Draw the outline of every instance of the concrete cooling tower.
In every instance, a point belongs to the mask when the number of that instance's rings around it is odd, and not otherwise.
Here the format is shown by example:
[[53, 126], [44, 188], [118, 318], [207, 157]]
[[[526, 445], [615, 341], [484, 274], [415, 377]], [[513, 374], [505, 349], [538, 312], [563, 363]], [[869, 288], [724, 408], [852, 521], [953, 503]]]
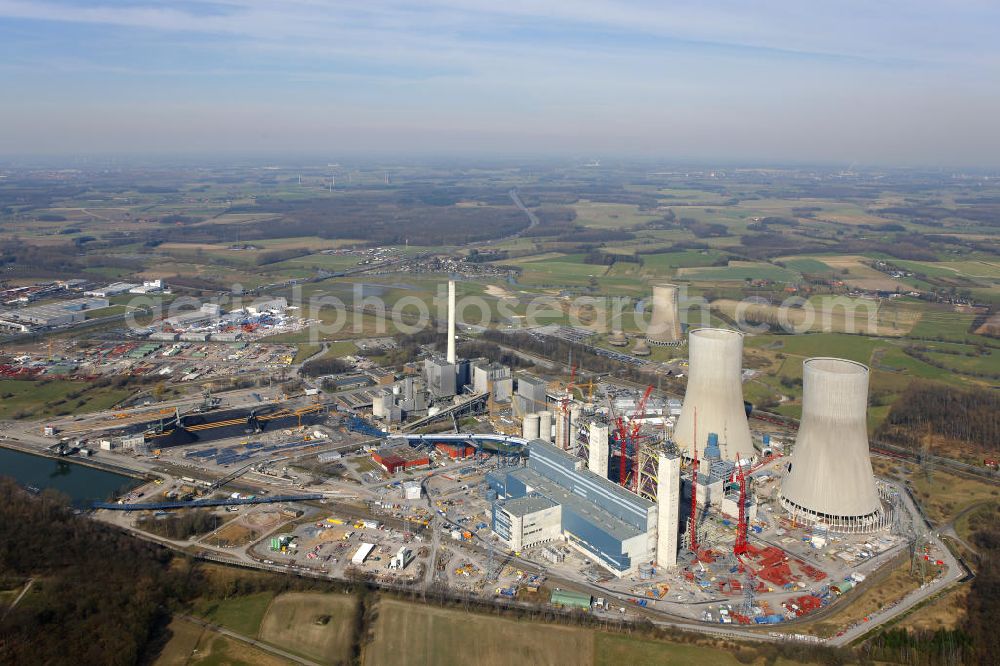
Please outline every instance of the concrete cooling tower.
[[678, 286], [670, 284], [653, 285], [652, 306], [652, 318], [646, 333], [646, 340], [651, 344], [668, 346], [677, 345], [682, 342], [681, 329], [678, 308]]
[[851, 532], [871, 531], [885, 526], [885, 518], [876, 488], [870, 459], [866, 417], [869, 375], [869, 369], [860, 363], [836, 358], [814, 358], [804, 361], [802, 416], [788, 471], [781, 488], [781, 504], [794, 516], [809, 522], [827, 524], [832, 531]]
[[742, 394], [742, 359], [743, 335], [736, 331], [712, 328], [702, 328], [690, 331], [688, 340], [689, 358], [689, 374], [687, 387], [680, 415], [674, 431], [674, 441], [687, 456], [692, 454], [696, 429], [699, 460], [704, 460], [709, 434], [717, 434], [722, 457], [727, 460], [750, 459], [755, 453], [752, 442]]

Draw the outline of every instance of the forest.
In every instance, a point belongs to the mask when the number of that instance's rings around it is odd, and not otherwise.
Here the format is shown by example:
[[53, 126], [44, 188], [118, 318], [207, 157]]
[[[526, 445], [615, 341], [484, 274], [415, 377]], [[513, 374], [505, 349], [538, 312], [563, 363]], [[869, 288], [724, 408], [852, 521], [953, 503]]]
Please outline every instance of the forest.
[[0, 663], [9, 664], [132, 664], [139, 661], [157, 626], [164, 621], [169, 596], [184, 594], [186, 581], [167, 567], [173, 556], [170, 552], [74, 514], [62, 496], [47, 491], [38, 496], [30, 495], [8, 479], [0, 478], [0, 570], [5, 588], [11, 588], [31, 578], [35, 580], [28, 596], [0, 621]]
[[887, 442], [913, 448], [920, 448], [926, 436], [930, 434], [966, 445], [984, 454], [996, 455], [1000, 450], [1000, 396], [994, 392], [980, 391], [968, 391], [936, 384], [913, 382], [893, 405], [887, 417], [876, 432], [876, 437]]

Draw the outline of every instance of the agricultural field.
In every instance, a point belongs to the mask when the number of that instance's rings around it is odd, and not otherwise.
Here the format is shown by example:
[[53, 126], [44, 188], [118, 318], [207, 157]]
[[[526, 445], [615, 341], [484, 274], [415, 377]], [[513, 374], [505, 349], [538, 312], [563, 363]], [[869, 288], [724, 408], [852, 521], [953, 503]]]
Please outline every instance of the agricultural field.
[[677, 252], [668, 252], [645, 255], [641, 255], [643, 272], [655, 275], [675, 275], [678, 269], [700, 267], [710, 267], [726, 260], [726, 254], [711, 250], [685, 250]]
[[253, 594], [226, 599], [201, 602], [195, 606], [194, 613], [208, 621], [225, 627], [243, 635], [253, 637], [257, 636], [263, 620], [274, 597], [274, 592], [260, 592]]
[[662, 217], [655, 213], [648, 213], [639, 211], [637, 206], [625, 204], [618, 204], [588, 201], [582, 201], [572, 206], [576, 214], [576, 222], [586, 227], [610, 229], [620, 229], [644, 223]]
[[678, 269], [677, 276], [684, 279], [699, 282], [719, 282], [761, 280], [789, 283], [801, 281], [801, 275], [795, 271], [779, 267], [772, 264], [760, 262], [730, 261], [726, 267], [687, 267]]
[[[363, 663], [372, 666], [387, 664], [483, 664], [489, 666], [532, 664], [577, 664], [581, 666], [611, 666], [622, 664], [649, 666], [664, 664], [706, 664], [710, 666], [736, 666], [741, 663], [732, 652], [711, 646], [683, 644], [598, 631], [585, 628], [524, 622], [382, 599], [378, 603], [372, 641], [364, 647]], [[781, 666], [790, 666], [790, 662], [779, 660]]]
[[182, 618], [174, 618], [168, 628], [171, 637], [154, 662], [155, 666], [209, 666], [231, 664], [244, 664], [256, 666], [281, 666], [288, 664], [286, 660], [242, 641], [211, 630]]
[[531, 664], [556, 666], [567, 663], [582, 664], [594, 663], [594, 643], [585, 629], [548, 625], [511, 620], [383, 599], [379, 603], [373, 634], [375, 639], [364, 647], [363, 663], [369, 666], [392, 664], [403, 666], [433, 664], [437, 666], [476, 664], [483, 666], [498, 666], [506, 664]]
[[354, 626], [355, 598], [347, 595], [316, 593], [285, 593], [275, 598], [268, 609], [260, 626], [259, 639], [292, 652], [323, 663], [345, 663], [350, 660]]

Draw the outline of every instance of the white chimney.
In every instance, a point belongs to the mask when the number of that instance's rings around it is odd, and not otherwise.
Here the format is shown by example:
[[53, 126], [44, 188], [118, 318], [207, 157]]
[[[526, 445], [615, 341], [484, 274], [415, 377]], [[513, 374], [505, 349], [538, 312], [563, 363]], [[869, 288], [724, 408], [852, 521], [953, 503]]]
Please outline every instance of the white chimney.
[[455, 338], [456, 334], [456, 297], [455, 282], [451, 279], [448, 284], [448, 322], [447, 363], [454, 365], [456, 362]]

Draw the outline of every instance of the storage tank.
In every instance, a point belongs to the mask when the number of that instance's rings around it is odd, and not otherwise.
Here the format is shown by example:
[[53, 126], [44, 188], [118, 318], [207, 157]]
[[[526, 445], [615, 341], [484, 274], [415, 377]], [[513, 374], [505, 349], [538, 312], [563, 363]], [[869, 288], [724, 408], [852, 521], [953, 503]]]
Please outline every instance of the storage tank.
[[537, 413], [539, 420], [539, 438], [548, 442], [552, 442], [552, 434], [553, 416], [552, 412], [545, 410]]
[[540, 416], [536, 413], [529, 413], [524, 416], [522, 426], [522, 437], [528, 440], [538, 439], [540, 431]]
[[704, 459], [709, 433], [716, 433], [723, 460], [749, 459], [755, 455], [743, 400], [742, 389], [742, 361], [743, 333], [727, 329], [701, 328], [689, 332], [689, 377], [682, 408], [674, 432], [674, 440], [687, 456], [692, 455], [696, 429], [699, 459]]
[[652, 317], [646, 333], [646, 339], [650, 344], [671, 346], [681, 344], [682, 338], [678, 307], [678, 299], [679, 289], [677, 285], [669, 284], [653, 285], [652, 304]]
[[869, 369], [862, 364], [848, 360], [833, 358], [813, 358], [804, 361], [802, 414], [793, 452], [781, 488], [781, 503], [792, 515], [809, 522], [823, 522], [833, 531], [854, 532], [868, 531], [886, 526], [871, 465], [867, 432], [867, 410]]

